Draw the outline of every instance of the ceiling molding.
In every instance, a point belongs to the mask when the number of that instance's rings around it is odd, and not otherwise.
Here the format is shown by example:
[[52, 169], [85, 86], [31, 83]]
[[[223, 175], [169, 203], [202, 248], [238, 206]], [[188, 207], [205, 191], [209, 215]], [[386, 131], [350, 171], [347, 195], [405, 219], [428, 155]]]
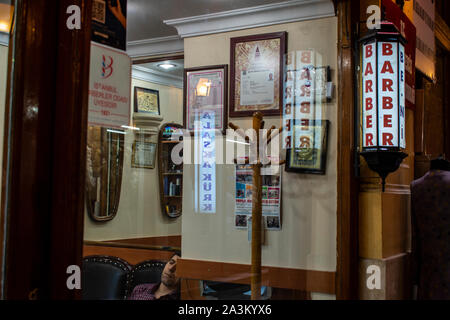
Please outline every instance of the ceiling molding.
[[155, 83], [161, 85], [170, 86], [182, 89], [183, 87], [183, 81], [182, 77], [179, 77], [161, 72], [156, 71], [137, 65], [132, 65], [132, 78], [149, 82]]
[[173, 36], [163, 37], [157, 38], [140, 40], [127, 42], [127, 54], [132, 58], [145, 57], [154, 55], [167, 54], [179, 53], [184, 51], [184, 41], [177, 35]]
[[167, 20], [162, 22], [177, 29], [178, 33], [181, 38], [191, 37], [238, 30], [272, 25], [335, 16], [334, 6], [332, 0], [293, 0], [272, 4], [240, 9], [184, 18]]

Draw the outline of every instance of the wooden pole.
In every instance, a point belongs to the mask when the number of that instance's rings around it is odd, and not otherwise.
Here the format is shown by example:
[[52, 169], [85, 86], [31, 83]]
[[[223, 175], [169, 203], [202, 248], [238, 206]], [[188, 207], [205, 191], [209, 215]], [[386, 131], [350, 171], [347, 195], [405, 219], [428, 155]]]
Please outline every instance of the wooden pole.
[[252, 253], [251, 262], [251, 300], [259, 300], [261, 297], [261, 241], [262, 209], [262, 192], [261, 169], [261, 163], [259, 157], [259, 134], [262, 124], [263, 115], [258, 112], [253, 115], [253, 128], [256, 132], [256, 141], [253, 142], [257, 145], [256, 151], [257, 153], [257, 163], [252, 165], [253, 169], [252, 205], [252, 241], [251, 248], [252, 246], [251, 255]]

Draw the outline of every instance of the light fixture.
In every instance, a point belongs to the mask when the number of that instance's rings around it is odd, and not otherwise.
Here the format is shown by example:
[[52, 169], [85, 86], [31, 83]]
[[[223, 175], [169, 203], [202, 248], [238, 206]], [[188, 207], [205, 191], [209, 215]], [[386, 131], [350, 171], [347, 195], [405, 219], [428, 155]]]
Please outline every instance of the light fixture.
[[362, 81], [362, 90], [361, 101], [363, 130], [362, 139], [362, 150], [361, 154], [365, 159], [370, 169], [378, 173], [382, 179], [382, 187], [383, 193], [385, 188], [385, 180], [388, 174], [397, 170], [403, 160], [407, 155], [404, 151], [406, 147], [405, 130], [405, 51], [404, 45], [406, 41], [391, 22], [381, 22], [381, 29], [372, 31], [364, 37], [360, 39], [362, 59], [361, 77]]
[[105, 130], [110, 133], [114, 133], [121, 134], [125, 135], [126, 133], [127, 132], [117, 130], [109, 129]]
[[157, 66], [166, 70], [171, 69], [175, 67], [176, 67], [176, 65], [171, 63], [164, 63], [160, 64]]
[[196, 95], [198, 96], [202, 96], [204, 97], [209, 96], [210, 92], [211, 83], [209, 79], [204, 78], [200, 78], [196, 87]]
[[9, 24], [8, 24], [4, 22], [0, 22], [0, 32], [4, 32], [8, 33], [9, 31]]
[[122, 125], [121, 127], [125, 129], [136, 130], [136, 131], [140, 131], [140, 128], [131, 126]]

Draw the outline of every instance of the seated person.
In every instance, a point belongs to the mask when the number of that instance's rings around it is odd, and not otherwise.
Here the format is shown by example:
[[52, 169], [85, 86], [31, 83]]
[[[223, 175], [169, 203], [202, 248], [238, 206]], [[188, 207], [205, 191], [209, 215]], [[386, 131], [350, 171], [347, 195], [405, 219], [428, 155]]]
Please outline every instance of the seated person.
[[179, 289], [180, 279], [176, 276], [176, 272], [177, 260], [182, 256], [178, 253], [174, 253], [170, 260], [166, 264], [162, 272], [161, 277], [161, 283], [150, 283], [138, 285], [134, 288], [128, 300], [175, 300], [179, 299]]

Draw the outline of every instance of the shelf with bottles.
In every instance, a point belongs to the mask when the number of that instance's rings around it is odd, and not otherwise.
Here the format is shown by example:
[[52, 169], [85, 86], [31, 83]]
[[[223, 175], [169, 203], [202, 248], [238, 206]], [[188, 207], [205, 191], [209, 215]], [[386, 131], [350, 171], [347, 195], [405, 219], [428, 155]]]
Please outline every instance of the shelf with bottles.
[[172, 150], [181, 139], [178, 135], [177, 129], [183, 128], [181, 125], [173, 123], [168, 123], [161, 126], [159, 134], [158, 152], [159, 156], [159, 169], [160, 191], [161, 209], [164, 214], [171, 218], [179, 217], [182, 213], [182, 194], [183, 172], [183, 164], [175, 164], [171, 158]]

